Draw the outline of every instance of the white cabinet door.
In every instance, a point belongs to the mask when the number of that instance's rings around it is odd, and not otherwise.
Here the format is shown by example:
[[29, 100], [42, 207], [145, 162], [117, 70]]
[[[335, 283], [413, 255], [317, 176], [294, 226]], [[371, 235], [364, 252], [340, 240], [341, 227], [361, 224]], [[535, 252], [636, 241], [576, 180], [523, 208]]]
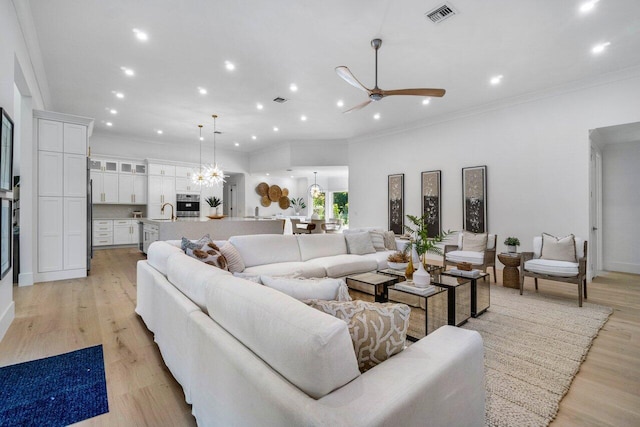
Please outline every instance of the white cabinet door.
[[122, 173], [118, 175], [118, 203], [125, 204], [130, 204], [134, 203], [133, 196], [133, 185], [134, 178], [133, 174], [129, 175]]
[[63, 152], [64, 145], [63, 142], [63, 123], [44, 119], [38, 119], [38, 146], [39, 150], [53, 151], [58, 152]]
[[92, 204], [98, 204], [103, 203], [103, 198], [102, 194], [104, 185], [104, 174], [101, 172], [97, 172], [92, 170], [90, 174], [91, 175], [92, 195]]
[[171, 176], [175, 177], [176, 171], [176, 167], [171, 165], [158, 164], [154, 163], [149, 163], [148, 171], [149, 175], [167, 176]]
[[195, 193], [200, 192], [195, 190], [195, 186], [191, 181], [191, 179], [185, 178], [176, 178], [175, 181], [175, 192], [179, 194], [188, 193]]
[[131, 243], [131, 225], [121, 226], [123, 225], [115, 226], [114, 224], [113, 233], [113, 245], [127, 244]]
[[175, 174], [176, 178], [186, 178], [191, 179], [193, 171], [193, 168], [181, 166], [176, 166], [175, 169]]
[[131, 221], [131, 243], [138, 244], [140, 240], [140, 227], [139, 223], [135, 221]]
[[38, 196], [63, 196], [63, 166], [64, 162], [62, 153], [47, 151], [39, 151], [38, 156]]
[[135, 175], [133, 178], [133, 192], [134, 204], [147, 204], [147, 177], [143, 175]]
[[161, 213], [161, 208], [162, 204], [158, 203], [151, 204], [147, 204], [147, 217], [151, 219], [170, 219], [170, 210], [171, 209], [167, 208], [164, 213], [165, 214]]
[[148, 195], [147, 202], [151, 204], [161, 204], [163, 197], [163, 189], [162, 187], [163, 183], [163, 179], [161, 176], [149, 175], [148, 180]]
[[[38, 271], [43, 272], [58, 271], [63, 269], [63, 197], [39, 197], [38, 204]], [[82, 224], [87, 225], [83, 219]]]
[[86, 178], [86, 158], [84, 155], [74, 154], [64, 154], [64, 196], [71, 197], [85, 197], [87, 189]]
[[69, 123], [64, 123], [64, 152], [67, 153], [78, 154], [86, 156], [87, 150], [87, 126]]
[[64, 197], [64, 269], [79, 269], [86, 268], [87, 252], [87, 239], [86, 234], [87, 230], [86, 219], [86, 199], [78, 197]]
[[103, 185], [104, 201], [106, 203], [118, 203], [118, 175], [109, 173], [104, 173], [104, 187]]
[[163, 203], [172, 203], [175, 209], [176, 199], [175, 178], [169, 177], [164, 177], [162, 186], [163, 188]]

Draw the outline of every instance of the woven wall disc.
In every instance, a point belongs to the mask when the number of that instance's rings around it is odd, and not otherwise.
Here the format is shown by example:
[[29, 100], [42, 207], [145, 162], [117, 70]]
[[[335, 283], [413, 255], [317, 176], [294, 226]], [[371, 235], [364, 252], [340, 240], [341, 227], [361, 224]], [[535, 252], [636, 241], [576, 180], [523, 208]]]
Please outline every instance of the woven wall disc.
[[289, 194], [289, 190], [286, 188], [282, 188], [282, 196], [288, 196]]
[[261, 201], [261, 205], [264, 207], [268, 207], [271, 205], [271, 201], [268, 196], [264, 195], [266, 196], [262, 196]]
[[268, 194], [270, 200], [277, 203], [282, 195], [282, 191], [281, 188], [277, 185], [273, 185], [269, 187]]
[[269, 186], [266, 182], [260, 182], [256, 187], [256, 192], [261, 196], [265, 196], [268, 194]]
[[290, 201], [288, 197], [284, 196], [281, 196], [278, 202], [280, 208], [284, 210], [289, 208], [290, 206]]

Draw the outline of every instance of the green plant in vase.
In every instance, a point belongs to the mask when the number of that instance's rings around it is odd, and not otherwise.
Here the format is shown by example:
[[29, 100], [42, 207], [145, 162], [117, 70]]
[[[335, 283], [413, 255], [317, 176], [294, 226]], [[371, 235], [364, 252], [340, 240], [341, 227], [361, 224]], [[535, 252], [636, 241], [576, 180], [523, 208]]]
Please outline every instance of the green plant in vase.
[[215, 209], [215, 215], [218, 216], [219, 214], [219, 208], [222, 203], [221, 199], [215, 196], [212, 196], [205, 198], [205, 202], [213, 209]]
[[504, 243], [508, 248], [508, 252], [513, 253], [517, 252], [517, 246], [520, 246], [520, 242], [518, 238], [516, 237], [507, 237], [504, 242]]
[[294, 209], [294, 213], [295, 215], [299, 215], [300, 211], [301, 210], [306, 208], [306, 204], [303, 199], [303, 198], [299, 197], [297, 198], [290, 198], [290, 203]]

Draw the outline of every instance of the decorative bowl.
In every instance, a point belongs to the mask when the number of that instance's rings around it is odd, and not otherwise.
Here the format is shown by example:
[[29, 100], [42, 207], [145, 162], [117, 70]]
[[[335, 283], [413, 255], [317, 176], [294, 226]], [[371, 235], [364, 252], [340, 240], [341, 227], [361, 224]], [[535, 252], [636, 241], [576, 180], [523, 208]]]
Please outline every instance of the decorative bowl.
[[408, 262], [402, 263], [392, 262], [388, 261], [388, 267], [395, 270], [406, 270], [407, 266], [408, 266]]

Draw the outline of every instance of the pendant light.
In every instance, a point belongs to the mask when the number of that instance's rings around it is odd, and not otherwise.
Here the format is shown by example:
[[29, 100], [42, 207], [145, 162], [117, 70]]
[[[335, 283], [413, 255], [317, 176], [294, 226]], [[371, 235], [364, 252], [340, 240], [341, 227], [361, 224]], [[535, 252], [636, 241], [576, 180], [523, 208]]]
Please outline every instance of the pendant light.
[[199, 153], [199, 165], [198, 169], [193, 172], [192, 177], [192, 181], [194, 185], [209, 187], [207, 186], [211, 185], [207, 178], [203, 167], [202, 160], [202, 143], [203, 139], [202, 134], [202, 129], [203, 125], [198, 125], [199, 129], [200, 152]]
[[216, 132], [216, 120], [218, 116], [214, 114], [212, 116], [214, 120], [213, 158], [213, 164], [207, 167], [205, 171], [205, 176], [207, 181], [211, 184], [219, 185], [222, 183], [226, 182], [224, 178], [226, 177], [222, 169], [217, 165], [216, 158], [216, 134], [220, 132]]
[[324, 191], [321, 186], [317, 184], [317, 172], [314, 172], [314, 184], [311, 185], [308, 190], [310, 196], [314, 199], [320, 196], [320, 194], [324, 192]]

